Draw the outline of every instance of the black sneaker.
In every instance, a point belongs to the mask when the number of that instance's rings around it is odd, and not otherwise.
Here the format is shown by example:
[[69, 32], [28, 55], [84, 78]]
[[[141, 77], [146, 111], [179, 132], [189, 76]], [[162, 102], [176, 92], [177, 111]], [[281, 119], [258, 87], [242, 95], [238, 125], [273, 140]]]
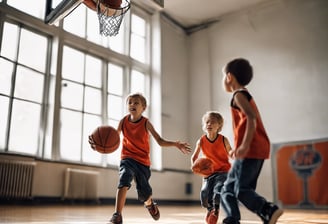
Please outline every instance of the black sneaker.
[[277, 206], [271, 203], [267, 203], [264, 208], [263, 208], [261, 217], [263, 221], [263, 224], [275, 224], [279, 218], [283, 213], [283, 210], [281, 209]]
[[222, 222], [222, 224], [240, 224], [240, 222], [233, 217], [226, 217]]
[[120, 213], [116, 212], [115, 212], [109, 222], [109, 223], [116, 224], [120, 224], [124, 223], [122, 221], [122, 217]]
[[151, 205], [145, 206], [148, 210], [150, 214], [154, 220], [159, 220], [160, 216], [160, 214], [157, 204], [152, 201]]

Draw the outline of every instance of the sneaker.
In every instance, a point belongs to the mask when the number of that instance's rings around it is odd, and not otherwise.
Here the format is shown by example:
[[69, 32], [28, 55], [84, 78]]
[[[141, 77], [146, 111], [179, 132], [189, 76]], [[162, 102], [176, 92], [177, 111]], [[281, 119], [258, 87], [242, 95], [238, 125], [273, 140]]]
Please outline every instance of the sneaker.
[[122, 217], [120, 213], [116, 212], [115, 212], [109, 222], [109, 223], [116, 224], [120, 224], [124, 223], [122, 221]]
[[210, 224], [217, 224], [218, 216], [218, 211], [214, 209], [210, 212], [209, 218], [208, 216], [207, 223]]
[[227, 217], [223, 220], [222, 224], [240, 224], [240, 222], [234, 218], [232, 217]]
[[263, 224], [275, 224], [280, 216], [283, 214], [283, 210], [281, 209], [277, 206], [271, 203], [267, 203], [264, 208], [263, 211], [264, 214], [261, 216], [263, 221]]
[[208, 223], [208, 220], [211, 213], [211, 211], [207, 211], [207, 213], [205, 217], [205, 222]]
[[150, 214], [154, 220], [158, 220], [160, 218], [160, 214], [157, 204], [152, 201], [151, 205], [145, 206], [148, 210]]

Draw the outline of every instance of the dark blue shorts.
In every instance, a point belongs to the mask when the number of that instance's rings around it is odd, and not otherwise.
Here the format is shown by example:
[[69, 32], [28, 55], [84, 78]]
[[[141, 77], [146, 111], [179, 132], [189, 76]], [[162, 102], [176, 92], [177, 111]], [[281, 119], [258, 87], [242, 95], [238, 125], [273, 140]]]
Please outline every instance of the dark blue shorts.
[[149, 183], [149, 179], [151, 175], [150, 167], [142, 164], [132, 159], [129, 158], [121, 160], [119, 170], [119, 181], [118, 188], [126, 187], [130, 188], [131, 186], [132, 181], [134, 180], [136, 184], [136, 188], [138, 196], [138, 199], [143, 202], [147, 200], [152, 194], [152, 189]]

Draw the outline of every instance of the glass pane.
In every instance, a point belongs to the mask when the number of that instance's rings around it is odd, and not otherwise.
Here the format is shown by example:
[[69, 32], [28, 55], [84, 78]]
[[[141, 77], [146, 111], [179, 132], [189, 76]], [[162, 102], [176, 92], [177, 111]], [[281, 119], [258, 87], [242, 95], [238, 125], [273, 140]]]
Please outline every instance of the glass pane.
[[111, 64], [112, 63], [108, 64], [108, 92], [114, 94], [119, 95], [123, 95], [123, 68], [117, 65]]
[[10, 93], [12, 77], [13, 64], [10, 62], [1, 58], [0, 59], [0, 66], [1, 70], [0, 81], [0, 93], [7, 95], [11, 94]]
[[63, 78], [83, 83], [84, 65], [84, 54], [81, 52], [71, 48], [65, 46], [63, 52], [62, 72], [62, 76]]
[[75, 83], [63, 80], [62, 83], [61, 102], [61, 106], [67, 108], [69, 108], [77, 110], [82, 111], [83, 101], [83, 86]]
[[82, 129], [82, 113], [78, 112], [69, 111], [69, 110], [62, 109], [60, 115], [60, 154], [62, 159], [72, 160], [76, 161], [80, 161], [81, 155], [81, 145], [82, 135], [81, 137]]
[[83, 137], [83, 145], [82, 158], [83, 162], [95, 163], [100, 164], [101, 162], [101, 154], [96, 151], [93, 150], [88, 142], [88, 136], [92, 134], [92, 133], [96, 128], [102, 124], [100, 116], [96, 116], [92, 115], [84, 114], [84, 118]]
[[41, 103], [42, 102], [42, 98], [44, 81], [44, 76], [39, 73], [36, 72], [21, 66], [18, 66], [17, 71], [16, 80], [15, 91], [14, 96], [19, 98], [26, 99]]
[[132, 14], [131, 21], [132, 32], [138, 34], [140, 36], [145, 37], [146, 35], [146, 21], [142, 18], [134, 14]]
[[135, 70], [132, 70], [131, 77], [131, 92], [139, 92], [145, 95], [146, 91], [145, 90], [145, 75], [142, 73]]
[[123, 101], [122, 97], [112, 96], [114, 95], [108, 95], [108, 109], [107, 107], [108, 113], [108, 117], [116, 120], [120, 120], [122, 118], [123, 112]]
[[88, 40], [101, 45], [104, 40], [108, 38], [103, 38], [101, 34], [100, 36], [99, 29], [99, 22], [97, 14], [97, 12], [90, 9], [88, 9], [87, 12], [87, 38]]
[[76, 35], [84, 38], [86, 33], [86, 7], [77, 7], [76, 9], [69, 14], [69, 16], [65, 17], [64, 20], [64, 29], [67, 31], [72, 33]]
[[101, 109], [102, 95], [100, 90], [98, 89], [87, 87], [85, 87], [85, 105], [84, 110], [87, 112], [97, 114], [101, 114]]
[[34, 68], [42, 72], [46, 71], [45, 70], [46, 63], [47, 43], [47, 39], [43, 36], [41, 36], [37, 34], [24, 29], [22, 29], [19, 50], [18, 61], [23, 64], [30, 67]]
[[1, 113], [0, 120], [0, 151], [2, 151], [5, 147], [6, 129], [7, 128], [8, 116], [9, 98], [1, 96], [0, 97], [0, 115]]
[[41, 19], [43, 20], [44, 19], [45, 11], [45, 0], [35, 0], [31, 1], [13, 0], [7, 0], [8, 5], [10, 5], [28, 14]]
[[102, 63], [100, 59], [88, 55], [86, 56], [85, 75], [85, 83], [92, 86], [101, 88], [100, 87], [102, 86], [102, 68], [101, 70]]
[[39, 132], [40, 124], [39, 126], [41, 111], [41, 106], [37, 104], [31, 103], [26, 102], [18, 100], [14, 100], [11, 121], [10, 133], [9, 142], [9, 151], [21, 152], [33, 155], [37, 155], [36, 154], [38, 147], [38, 140]]
[[132, 34], [131, 37], [131, 52], [130, 50], [131, 57], [141, 62], [145, 62], [146, 61], [145, 58], [146, 53], [145, 52], [145, 38]]
[[131, 27], [132, 31], [131, 36], [131, 44], [130, 53], [131, 57], [142, 62], [146, 62], [146, 21], [142, 18], [134, 14], [133, 14], [131, 18]]
[[111, 37], [109, 40], [109, 45], [112, 50], [122, 54], [124, 53], [124, 36], [125, 32], [124, 25], [124, 21], [123, 21], [120, 28], [119, 33], [115, 36]]
[[18, 38], [18, 32], [19, 30], [17, 26], [9, 23], [4, 23], [4, 27], [3, 31], [1, 51], [0, 51], [2, 56], [6, 57], [12, 60], [14, 60], [16, 59]]

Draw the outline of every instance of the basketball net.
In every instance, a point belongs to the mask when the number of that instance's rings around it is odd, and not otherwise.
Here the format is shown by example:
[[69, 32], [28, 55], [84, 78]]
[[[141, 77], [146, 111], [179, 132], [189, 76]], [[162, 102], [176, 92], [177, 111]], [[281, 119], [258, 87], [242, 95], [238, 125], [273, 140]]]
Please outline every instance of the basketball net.
[[106, 36], [115, 36], [118, 34], [123, 18], [125, 14], [130, 8], [130, 4], [129, 0], [123, 0], [121, 5], [117, 8], [113, 8], [108, 5], [102, 0], [97, 0], [97, 11], [99, 22], [99, 26], [100, 34]]

